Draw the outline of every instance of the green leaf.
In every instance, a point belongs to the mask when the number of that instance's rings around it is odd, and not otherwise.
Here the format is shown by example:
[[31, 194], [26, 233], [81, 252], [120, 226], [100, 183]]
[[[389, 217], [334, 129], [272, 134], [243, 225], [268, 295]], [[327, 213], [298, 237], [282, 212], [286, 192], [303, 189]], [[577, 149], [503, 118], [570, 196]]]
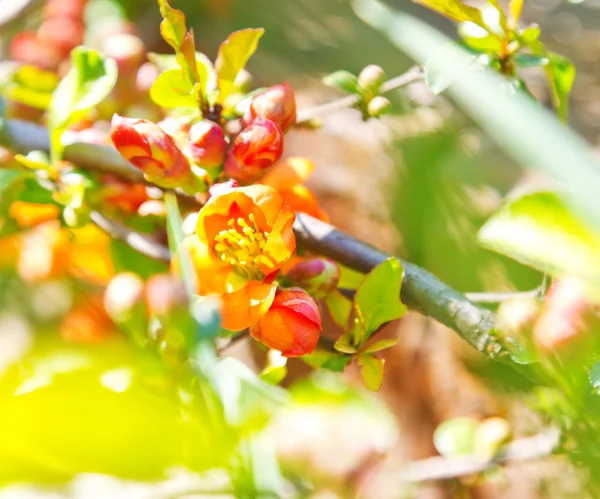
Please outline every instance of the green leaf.
[[[216, 89], [216, 73], [212, 63], [206, 55], [200, 52], [196, 52], [195, 55], [198, 74], [203, 92], [203, 95], [208, 96]], [[148, 55], [149, 60], [155, 64], [161, 72], [165, 72], [169, 70], [181, 69], [181, 67], [177, 61], [177, 56], [169, 54], [160, 54], [151, 52]]]
[[473, 418], [463, 417], [457, 417], [446, 421], [442, 423], [436, 428], [433, 438], [435, 447], [442, 456], [449, 458], [464, 455], [473, 454], [475, 445], [475, 438], [479, 422]]
[[353, 354], [357, 352], [357, 349], [354, 343], [352, 334], [349, 332], [345, 332], [347, 333], [342, 334], [334, 344], [334, 348], [338, 351], [342, 353], [349, 354]]
[[263, 370], [260, 374], [260, 379], [265, 382], [270, 384], [277, 385], [284, 379], [287, 374], [287, 366], [282, 366], [269, 367]]
[[29, 175], [26, 171], [19, 170], [13, 169], [0, 169], [0, 196], [2, 196], [17, 182], [19, 182]]
[[342, 328], [347, 328], [348, 322], [352, 308], [352, 302], [338, 291], [336, 290], [326, 295], [325, 301], [331, 316], [335, 323]]
[[567, 121], [569, 109], [569, 97], [576, 75], [576, 70], [574, 64], [567, 58], [561, 55], [550, 52], [548, 54], [550, 62], [546, 67], [547, 76], [550, 81], [554, 102], [559, 116], [563, 121]]
[[485, 29], [487, 28], [483, 20], [479, 9], [466, 5], [458, 0], [412, 0], [416, 3], [418, 3], [449, 18], [458, 22], [470, 21], [480, 26]]
[[162, 72], [154, 82], [149, 93], [151, 100], [156, 104], [167, 109], [181, 107], [194, 107], [198, 105], [198, 101], [194, 95], [194, 90], [192, 85], [189, 80], [181, 69], [173, 69]]
[[515, 27], [519, 22], [522, 11], [524, 0], [511, 0], [510, 3], [510, 10]]
[[503, 49], [503, 44], [499, 37], [494, 34], [492, 34], [475, 23], [469, 21], [460, 24], [458, 28], [458, 32], [461, 37], [468, 46], [476, 51], [498, 53]]
[[365, 386], [372, 391], [378, 391], [380, 388], [383, 380], [385, 359], [376, 358], [371, 355], [360, 355], [358, 360], [361, 365], [360, 374]]
[[62, 133], [72, 121], [78, 119], [108, 96], [117, 81], [117, 66], [115, 60], [103, 56], [94, 50], [83, 47], [76, 47], [71, 53], [71, 68], [59, 84], [52, 96], [48, 112], [48, 126], [50, 130], [52, 155], [54, 161], [62, 157], [63, 147], [61, 141]]
[[52, 93], [58, 84], [59, 80], [57, 76], [51, 72], [42, 70], [33, 66], [24, 65], [19, 67], [7, 77], [7, 81], [2, 84], [2, 92], [3, 96], [14, 101], [39, 109], [44, 110], [48, 108], [52, 97]]
[[322, 80], [324, 84], [330, 87], [339, 89], [350, 94], [362, 95], [362, 91], [359, 85], [357, 76], [345, 70], [338, 70], [324, 77]]
[[393, 338], [383, 339], [376, 342], [361, 351], [364, 353], [374, 353], [395, 346], [398, 342], [400, 338]]
[[262, 28], [250, 28], [233, 32], [228, 37], [220, 46], [215, 64], [219, 94], [217, 101], [222, 104], [233, 89], [235, 80], [239, 73], [245, 66], [247, 62], [256, 50], [258, 43], [264, 32]]
[[479, 231], [478, 239], [485, 246], [552, 275], [557, 274], [572, 273], [600, 287], [600, 236], [575, 217], [555, 192], [536, 192], [511, 201], [494, 214]]
[[471, 56], [446, 37], [413, 16], [391, 10], [379, 2], [371, 0], [353, 0], [354, 9], [361, 18], [387, 35], [391, 42], [421, 64], [435, 58], [436, 70], [449, 78], [454, 77], [453, 85], [448, 88], [448, 93], [465, 113], [471, 117], [491, 139], [523, 165], [529, 168], [536, 168], [552, 176], [563, 189], [561, 196], [580, 218], [600, 231], [600, 167], [592, 150], [582, 139], [562, 124], [549, 112], [521, 92], [506, 92], [506, 79], [490, 70], [483, 70], [479, 67], [457, 73], [456, 66], [465, 66]]
[[354, 306], [362, 319], [366, 330], [361, 342], [363, 342], [384, 323], [397, 319], [403, 316], [406, 311], [406, 306], [400, 301], [400, 293], [402, 280], [404, 273], [403, 267], [397, 259], [389, 258], [379, 265], [368, 274], [357, 290], [354, 300]]
[[187, 31], [184, 12], [170, 7], [168, 0], [158, 0], [161, 14], [163, 18], [160, 28], [161, 35], [174, 50], [176, 54], [176, 59], [180, 66], [188, 77], [190, 82], [194, 84], [200, 81], [195, 58], [195, 49], [193, 31]]
[[600, 395], [600, 362], [595, 362], [592, 366], [588, 374], [589, 383], [592, 387], [595, 394]]
[[539, 55], [529, 54], [520, 53], [515, 56], [514, 60], [517, 66], [525, 68], [534, 67], [539, 67], [546, 66], [550, 61], [549, 57]]

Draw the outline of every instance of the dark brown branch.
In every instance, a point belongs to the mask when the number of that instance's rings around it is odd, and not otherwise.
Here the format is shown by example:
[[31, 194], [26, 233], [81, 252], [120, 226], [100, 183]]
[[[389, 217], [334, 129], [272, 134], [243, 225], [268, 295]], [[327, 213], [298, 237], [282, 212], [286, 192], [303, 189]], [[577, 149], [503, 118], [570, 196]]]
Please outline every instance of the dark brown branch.
[[454, 479], [480, 473], [501, 464], [510, 464], [542, 458], [551, 455], [560, 443], [560, 431], [555, 428], [550, 428], [534, 436], [517, 440], [507, 445], [505, 449], [496, 457], [492, 459], [475, 456], [469, 456], [452, 458], [434, 457], [411, 463], [396, 477], [400, 483], [410, 483]]
[[[503, 353], [502, 343], [492, 335], [496, 315], [470, 302], [465, 296], [444, 284], [429, 272], [409, 262], [402, 262], [405, 272], [401, 298], [409, 307], [433, 318], [452, 329], [479, 351], [493, 358]], [[316, 253], [330, 257], [349, 267], [366, 273], [391, 256], [340, 231], [328, 224], [304, 214], [299, 214], [294, 228], [299, 246]], [[80, 167], [91, 171], [112, 173], [126, 179], [139, 180], [139, 173], [112, 148], [85, 144], [77, 144], [66, 147], [65, 157]], [[48, 150], [49, 145], [47, 131], [42, 127], [24, 122], [8, 120], [0, 134], [0, 141], [20, 152], [27, 152], [34, 149]], [[165, 247], [155, 248], [156, 243], [144, 237], [136, 237], [130, 229], [122, 226], [115, 231], [115, 223], [108, 225], [96, 215], [95, 223], [103, 223], [107, 229], [112, 228], [114, 236], [132, 242], [143, 254], [155, 254], [161, 261], [167, 261], [169, 257]]]
[[168, 263], [171, 259], [169, 248], [150, 238], [134, 231], [119, 222], [110, 219], [106, 217], [98, 211], [91, 211], [90, 216], [92, 222], [105, 232], [115, 239], [122, 241], [136, 251], [153, 259]]
[[[305, 123], [319, 117], [341, 109], [353, 107], [360, 101], [360, 96], [352, 94], [330, 102], [307, 109], [299, 110], [297, 116], [297, 124]], [[383, 83], [380, 90], [381, 95], [386, 93], [424, 79], [424, 75], [422, 71], [418, 66], [415, 66], [405, 73], [389, 80]]]

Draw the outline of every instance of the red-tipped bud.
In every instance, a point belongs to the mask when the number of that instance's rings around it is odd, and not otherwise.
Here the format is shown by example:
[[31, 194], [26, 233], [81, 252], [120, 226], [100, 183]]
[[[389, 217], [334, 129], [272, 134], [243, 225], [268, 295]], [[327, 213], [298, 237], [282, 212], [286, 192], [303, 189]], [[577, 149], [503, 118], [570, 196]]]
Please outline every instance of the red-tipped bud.
[[147, 120], [126, 118], [114, 115], [111, 126], [111, 138], [114, 145], [121, 155], [136, 167], [141, 170], [148, 179], [164, 187], [174, 187], [191, 181], [192, 175], [188, 160], [177, 146], [172, 138], [157, 125]]
[[317, 345], [321, 330], [321, 316], [316, 302], [303, 290], [299, 288], [292, 288], [288, 289], [278, 289], [272, 304], [267, 312], [262, 316], [257, 324], [251, 327], [250, 332], [253, 337], [270, 348], [281, 351], [283, 356], [294, 357], [310, 354]]
[[257, 117], [267, 118], [277, 123], [282, 129], [284, 133], [295, 124], [296, 118], [296, 104], [294, 91], [290, 85], [284, 82], [284, 83], [271, 86], [264, 92], [253, 98], [250, 107], [250, 119], [253, 120]]
[[227, 144], [225, 140], [222, 128], [216, 123], [209, 120], [201, 120], [193, 125], [189, 132], [189, 146], [191, 155], [194, 162], [203, 169], [210, 170], [220, 167], [223, 163]]
[[226, 157], [224, 168], [225, 174], [243, 183], [251, 183], [259, 180], [274, 163], [281, 158], [283, 151], [283, 133], [280, 127], [274, 121], [263, 118], [257, 118], [236, 137]]
[[322, 298], [326, 296], [337, 288], [340, 278], [340, 267], [333, 261], [326, 258], [310, 258], [296, 264], [289, 272], [286, 277], [296, 285], [302, 287], [308, 293], [316, 298]]
[[153, 276], [147, 281], [144, 293], [146, 305], [149, 313], [158, 317], [165, 317], [171, 314], [180, 313], [188, 309], [188, 297], [183, 283], [168, 274], [159, 274]]
[[228, 181], [220, 183], [215, 184], [209, 188], [209, 197], [221, 195], [235, 188], [240, 187], [240, 185], [237, 181], [233, 179], [229, 179]]
[[115, 323], [120, 324], [128, 322], [132, 317], [136, 309], [143, 306], [143, 297], [144, 283], [141, 277], [135, 273], [127, 272], [118, 274], [112, 278], [107, 287], [104, 294], [104, 307], [108, 315]]
[[534, 341], [540, 349], [548, 351], [555, 350], [567, 354], [582, 352], [586, 349], [586, 340], [592, 339], [594, 335], [588, 334], [598, 327], [598, 320], [595, 316], [585, 283], [576, 276], [567, 276], [555, 282], [550, 289], [545, 298], [540, 316], [534, 327], [533, 333]]
[[145, 48], [144, 44], [140, 38], [134, 35], [124, 33], [113, 35], [104, 40], [103, 47], [105, 54], [116, 60], [118, 67], [119, 75], [130, 73], [138, 69], [140, 65], [144, 62], [145, 56]]
[[385, 80], [386, 76], [384, 70], [380, 66], [376, 65], [368, 65], [362, 70], [358, 76], [358, 82], [361, 88], [375, 93], [378, 91], [381, 85]]

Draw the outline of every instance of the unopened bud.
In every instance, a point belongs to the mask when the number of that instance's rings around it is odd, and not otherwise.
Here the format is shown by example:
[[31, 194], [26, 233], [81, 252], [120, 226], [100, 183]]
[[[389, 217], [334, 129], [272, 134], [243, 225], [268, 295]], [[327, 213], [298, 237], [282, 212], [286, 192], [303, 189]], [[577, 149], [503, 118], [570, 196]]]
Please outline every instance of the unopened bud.
[[104, 308], [111, 319], [117, 324], [124, 324], [131, 320], [138, 309], [143, 306], [143, 298], [144, 282], [140, 276], [131, 272], [125, 272], [118, 274], [112, 278], [107, 287], [104, 294]]
[[271, 86], [264, 92], [253, 98], [250, 107], [250, 119], [253, 120], [258, 117], [265, 118], [273, 121], [279, 125], [284, 133], [293, 126], [296, 120], [296, 104], [294, 91], [290, 85], [284, 82], [284, 83]]
[[286, 276], [293, 284], [302, 288], [311, 295], [316, 298], [322, 298], [326, 296], [337, 288], [340, 278], [340, 268], [334, 261], [326, 258], [311, 258], [300, 262], [295, 265]]
[[370, 92], [377, 93], [382, 83], [385, 81], [386, 77], [384, 70], [380, 66], [376, 65], [368, 65], [362, 70], [358, 76], [358, 83], [360, 87]]
[[195, 163], [202, 168], [209, 170], [220, 167], [223, 163], [227, 144], [225, 140], [222, 128], [216, 123], [209, 120], [201, 120], [193, 125], [189, 132], [189, 146], [192, 158]]
[[505, 419], [498, 417], [493, 417], [484, 420], [479, 425], [475, 434], [474, 449], [477, 454], [487, 458], [492, 458], [498, 454], [512, 438], [512, 429], [510, 423]]
[[296, 357], [312, 353], [318, 342], [321, 330], [321, 316], [316, 302], [303, 290], [299, 288], [292, 288], [288, 289], [278, 289], [272, 304], [267, 312], [260, 318], [259, 322], [250, 328], [250, 332], [253, 337], [270, 348], [280, 351], [284, 357]]
[[257, 118], [236, 137], [226, 157], [224, 171], [226, 175], [243, 183], [251, 183], [259, 180], [274, 163], [281, 158], [283, 151], [283, 133], [280, 127], [274, 121], [263, 118]]
[[159, 317], [165, 317], [172, 314], [185, 313], [188, 307], [188, 297], [183, 283], [169, 274], [159, 274], [153, 276], [147, 281], [144, 293], [145, 300], [149, 314]]
[[590, 333], [597, 329], [599, 324], [594, 312], [585, 283], [576, 276], [566, 276], [555, 282], [550, 289], [545, 298], [540, 316], [534, 327], [533, 333], [535, 344], [541, 349], [547, 351], [560, 351], [564, 354], [570, 354], [583, 353], [587, 350], [586, 341], [595, 338]]
[[389, 113], [391, 107], [391, 103], [387, 98], [380, 96], [376, 96], [368, 103], [367, 108], [369, 116], [377, 118], [385, 114]]
[[103, 47], [105, 54], [116, 60], [120, 76], [137, 70], [144, 61], [145, 57], [145, 48], [144, 44], [140, 38], [134, 35], [124, 33], [113, 35], [104, 40]]
[[143, 172], [147, 179], [163, 187], [172, 188], [192, 181], [193, 177], [188, 160], [177, 146], [172, 138], [157, 125], [147, 120], [127, 118], [115, 115], [112, 121], [111, 138], [115, 147], [123, 157]]

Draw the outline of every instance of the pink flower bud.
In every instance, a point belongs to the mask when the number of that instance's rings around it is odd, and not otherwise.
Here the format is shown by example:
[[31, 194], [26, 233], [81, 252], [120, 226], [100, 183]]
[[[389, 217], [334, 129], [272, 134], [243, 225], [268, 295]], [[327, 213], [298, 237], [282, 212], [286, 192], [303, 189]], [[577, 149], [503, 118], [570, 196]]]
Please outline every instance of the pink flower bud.
[[337, 288], [340, 278], [340, 267], [333, 261], [326, 258], [310, 258], [296, 264], [285, 277], [294, 283], [293, 284], [303, 288], [308, 293], [316, 298], [322, 298]]
[[289, 84], [284, 82], [284, 83], [271, 86], [264, 92], [256, 96], [252, 101], [250, 107], [250, 119], [253, 120], [257, 117], [267, 118], [275, 122], [281, 127], [283, 132], [286, 133], [290, 127], [294, 126], [296, 119], [296, 108], [295, 95], [292, 88]]
[[157, 125], [147, 120], [127, 118], [115, 115], [111, 125], [111, 138], [115, 147], [123, 157], [143, 172], [147, 179], [164, 187], [174, 187], [187, 182], [193, 178], [188, 160], [177, 146], [172, 138], [168, 135]]
[[222, 128], [216, 123], [209, 120], [201, 120], [193, 125], [189, 132], [189, 145], [192, 158], [195, 163], [202, 168], [209, 170], [217, 168], [221, 166], [223, 162], [227, 145], [224, 136]]
[[260, 319], [258, 323], [250, 328], [250, 332], [253, 337], [270, 348], [281, 351], [282, 355], [288, 357], [295, 357], [310, 354], [317, 345], [321, 330], [321, 316], [316, 302], [303, 290], [299, 288], [291, 288], [289, 289], [278, 289], [272, 304], [268, 310]]
[[274, 121], [263, 118], [257, 118], [236, 137], [226, 157], [224, 168], [225, 174], [243, 183], [251, 183], [260, 179], [266, 172], [268, 168], [281, 158], [283, 151], [283, 133], [280, 127]]

